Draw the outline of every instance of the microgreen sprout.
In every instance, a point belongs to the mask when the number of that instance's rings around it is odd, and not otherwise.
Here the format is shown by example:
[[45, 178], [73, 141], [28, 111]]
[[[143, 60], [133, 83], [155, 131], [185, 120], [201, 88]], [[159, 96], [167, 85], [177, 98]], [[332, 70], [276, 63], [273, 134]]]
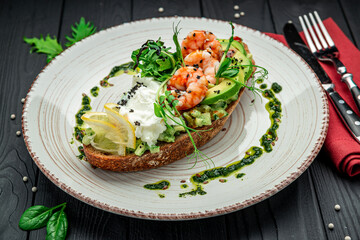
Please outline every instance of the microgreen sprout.
[[176, 52], [175, 54], [178, 60], [179, 62], [180, 60], [180, 65], [183, 65], [185, 67], [184, 59], [183, 58], [181, 49], [180, 45], [178, 41], [178, 35], [180, 32], [181, 28], [179, 29], [178, 27], [180, 23], [180, 20], [175, 27], [175, 25], [173, 22], [173, 33], [174, 31], [173, 37], [173, 41], [176, 47]]
[[[215, 76], [216, 80], [216, 84], [220, 83], [219, 82], [219, 78], [225, 76], [222, 76], [223, 73], [227, 71], [227, 70], [230, 66], [231, 62], [231, 59], [230, 58], [226, 58], [228, 51], [231, 45], [234, 40], [233, 35], [234, 37], [234, 27], [232, 23], [233, 22], [229, 22], [229, 23], [231, 27], [232, 33], [225, 51], [224, 52], [220, 61], [218, 71], [217, 71]], [[236, 74], [237, 75], [238, 71]]]

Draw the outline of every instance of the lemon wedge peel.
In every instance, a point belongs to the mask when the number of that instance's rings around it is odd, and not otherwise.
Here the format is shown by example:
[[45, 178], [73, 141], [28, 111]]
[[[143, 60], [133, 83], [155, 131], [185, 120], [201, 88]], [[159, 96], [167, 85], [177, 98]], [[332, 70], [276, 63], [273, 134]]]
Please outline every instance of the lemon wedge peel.
[[123, 134], [127, 136], [127, 140], [126, 147], [134, 149], [136, 148], [136, 144], [135, 129], [131, 123], [123, 116], [119, 114], [115, 107], [117, 106], [116, 104], [112, 103], [108, 103], [104, 105], [104, 106], [107, 116], [108, 114], [109, 122], [113, 124], [123, 132]]

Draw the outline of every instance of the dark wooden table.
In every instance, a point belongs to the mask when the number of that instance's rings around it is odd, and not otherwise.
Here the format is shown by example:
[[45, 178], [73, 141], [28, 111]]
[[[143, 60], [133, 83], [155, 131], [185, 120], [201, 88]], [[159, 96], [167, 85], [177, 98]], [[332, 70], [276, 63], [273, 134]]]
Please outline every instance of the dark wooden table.
[[[155, 0], [126, 0], [122, 1], [108, 0], [82, 0], [78, 1], [62, 0], [53, 1], [45, 0], [0, 0], [0, 110], [1, 114], [0, 151], [0, 239], [45, 239], [45, 229], [28, 232], [20, 230], [18, 226], [19, 219], [24, 210], [33, 205], [40, 204], [47, 206], [53, 206], [63, 202], [69, 202], [66, 211], [69, 221], [68, 239], [253, 239], [343, 239], [348, 235], [353, 239], [360, 239], [360, 178], [349, 178], [338, 173], [322, 150], [309, 169], [292, 184], [274, 196], [256, 205], [227, 215], [199, 220], [173, 222], [141, 220], [112, 214], [92, 207], [72, 197], [61, 190], [46, 178], [35, 165], [28, 153], [22, 137], [17, 137], [15, 133], [21, 129], [21, 117], [22, 109], [21, 98], [25, 97], [31, 83], [46, 63], [45, 57], [29, 53], [29, 46], [22, 41], [24, 36], [31, 37], [49, 33], [58, 37], [63, 43], [66, 35], [70, 34], [70, 25], [78, 21], [82, 16], [91, 21], [100, 29], [102, 29], [134, 20], [162, 16], [194, 16], [228, 20], [266, 32], [282, 33], [282, 27], [288, 20], [292, 20], [298, 25], [297, 16], [316, 9], [323, 18], [332, 17], [356, 46], [360, 44], [360, 3], [355, 0], [301, 0], [293, 1], [277, 0], [215, 1], [187, 0], [177, 1]], [[234, 18], [234, 12], [245, 12], [245, 16]], [[334, 211], [334, 204], [339, 204], [342, 209], [338, 212]], [[22, 176], [29, 176], [29, 182], [23, 183]], [[334, 223], [335, 229], [329, 230], [328, 223]], [[16, 120], [10, 120], [10, 114], [16, 114]], [[39, 189], [36, 193], [31, 192], [34, 185]], [[232, 8], [235, 4], [241, 8], [237, 11]], [[165, 9], [161, 14], [158, 10], [159, 6]]]

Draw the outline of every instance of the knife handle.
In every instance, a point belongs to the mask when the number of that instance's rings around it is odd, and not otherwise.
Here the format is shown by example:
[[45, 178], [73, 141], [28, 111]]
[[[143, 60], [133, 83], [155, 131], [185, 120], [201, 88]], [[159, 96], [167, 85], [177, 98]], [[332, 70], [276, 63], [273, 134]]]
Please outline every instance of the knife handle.
[[338, 113], [341, 117], [343, 121], [356, 140], [360, 143], [360, 118], [334, 89], [333, 91], [328, 91], [328, 92], [333, 104], [335, 107]]
[[342, 75], [341, 80], [346, 83], [348, 87], [352, 94], [352, 95], [357, 107], [359, 110], [360, 112], [360, 90], [358, 86], [353, 82], [353, 75], [350, 73], [346, 73]]

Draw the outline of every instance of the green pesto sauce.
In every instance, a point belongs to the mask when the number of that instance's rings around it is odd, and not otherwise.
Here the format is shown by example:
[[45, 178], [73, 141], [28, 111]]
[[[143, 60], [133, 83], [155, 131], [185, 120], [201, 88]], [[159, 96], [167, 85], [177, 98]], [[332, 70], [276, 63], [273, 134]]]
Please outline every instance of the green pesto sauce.
[[155, 183], [149, 184], [144, 185], [144, 188], [150, 190], [165, 190], [169, 188], [170, 186], [170, 182], [166, 180], [162, 180], [160, 181]]
[[267, 88], [267, 84], [261, 84], [260, 87], [260, 89], [266, 89]]
[[179, 194], [179, 197], [194, 196], [199, 195], [203, 195], [208, 194], [203, 190], [202, 186], [198, 185], [196, 185], [196, 188], [188, 192], [182, 193]]
[[165, 198], [165, 194], [159, 194], [157, 195], [161, 198]]
[[278, 83], [274, 82], [271, 86], [271, 89], [276, 93], [280, 93], [282, 89], [282, 85], [281, 87]]
[[188, 188], [188, 185], [187, 184], [183, 184], [180, 186], [183, 190], [184, 189]]
[[85, 154], [83, 148], [83, 146], [79, 146], [78, 149], [79, 153], [80, 153], [77, 157], [81, 160], [85, 159]]
[[86, 112], [91, 110], [92, 109], [90, 105], [91, 100], [88, 96], [84, 94], [82, 100], [82, 106], [80, 110], [76, 113], [75, 117], [77, 126], [81, 126], [83, 124], [83, 120], [81, 118]]
[[[90, 105], [91, 101], [91, 100], [87, 95], [83, 94], [82, 102], [82, 106], [80, 110], [76, 113], [75, 117], [76, 121], [76, 125], [74, 128], [74, 135], [75, 139], [81, 143], [82, 143], [82, 140], [85, 134], [85, 133], [81, 126], [83, 125], [83, 121], [81, 118], [86, 112], [91, 110], [92, 109]], [[78, 156], [82, 156], [83, 154], [83, 153], [79, 148], [80, 155]], [[82, 158], [78, 157], [83, 160], [83, 156]]]
[[230, 164], [225, 167], [218, 167], [207, 170], [205, 170], [199, 173], [193, 175], [190, 179], [194, 184], [203, 184], [220, 177], [227, 177], [233, 173], [237, 172], [239, 170], [245, 166], [251, 164], [258, 158], [262, 155], [263, 151], [260, 147], [252, 146], [246, 153], [244, 157], [240, 160], [236, 162]]
[[271, 152], [276, 140], [277, 140], [277, 129], [279, 128], [279, 124], [281, 120], [281, 111], [282, 113], [281, 102], [275, 97], [275, 93], [270, 89], [268, 89], [263, 92], [263, 96], [269, 100], [269, 101], [265, 106], [265, 107], [269, 113], [271, 122], [271, 126], [270, 127], [265, 134], [261, 137], [260, 142], [261, 146], [263, 146], [264, 150], [267, 152]]
[[256, 80], [256, 83], [259, 84], [263, 83], [264, 79], [260, 78]]
[[93, 97], [97, 97], [99, 93], [99, 87], [96, 86], [94, 87], [90, 90], [90, 92]]
[[131, 75], [133, 75], [137, 73], [138, 72], [137, 70], [133, 70], [134, 66], [134, 62], [130, 62], [117, 66], [113, 67], [109, 74], [100, 81], [100, 86], [105, 87], [113, 86], [114, 85], [108, 82], [108, 81], [110, 78], [118, 76], [125, 73]]
[[246, 175], [244, 174], [246, 173], [238, 173], [237, 175], [236, 173], [236, 178], [241, 178]]

